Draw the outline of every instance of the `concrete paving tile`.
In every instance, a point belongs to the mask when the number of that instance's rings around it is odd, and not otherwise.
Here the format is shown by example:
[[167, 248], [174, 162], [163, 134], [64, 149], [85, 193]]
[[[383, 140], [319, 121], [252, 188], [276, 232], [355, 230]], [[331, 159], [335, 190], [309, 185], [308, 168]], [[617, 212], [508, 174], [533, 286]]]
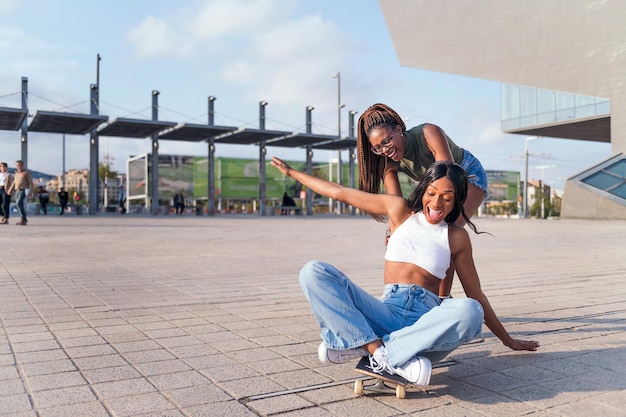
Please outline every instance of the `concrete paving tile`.
[[500, 417], [501, 416], [518, 416], [527, 415], [540, 410], [539, 408], [530, 404], [522, 402], [514, 401], [501, 395], [494, 394], [490, 396], [481, 398], [475, 401], [470, 402], [464, 401], [459, 401], [458, 404], [463, 407], [486, 416]]
[[180, 346], [169, 347], [168, 350], [169, 351], [176, 356], [182, 358], [189, 358], [208, 355], [218, 354], [219, 352], [215, 349], [204, 344], [196, 344], [198, 345]]
[[302, 370], [304, 366], [287, 358], [275, 358], [273, 359], [255, 361], [250, 364], [253, 368], [258, 370], [262, 374], [267, 375], [298, 370]]
[[34, 391], [40, 391], [60, 388], [86, 385], [87, 383], [79, 371], [70, 371], [68, 372], [61, 372], [43, 375], [37, 375], [29, 377], [28, 380], [29, 387]]
[[54, 349], [58, 349], [60, 347], [58, 341], [54, 339], [50, 339], [46, 340], [36, 340], [27, 342], [17, 343], [12, 343], [11, 347], [13, 351], [17, 354], [25, 353], [28, 352], [45, 351]]
[[314, 404], [297, 395], [292, 394], [279, 397], [268, 398], [247, 403], [247, 406], [254, 410], [261, 415], [269, 415], [283, 413], [310, 407]]
[[287, 387], [282, 386], [268, 378], [263, 376], [257, 376], [244, 379], [240, 379], [224, 381], [220, 383], [220, 387], [224, 388], [227, 393], [236, 399], [252, 396], [282, 391]]
[[205, 404], [210, 404], [232, 400], [232, 397], [216, 386], [212, 384], [202, 384], [188, 387], [165, 391], [169, 398], [184, 408]]
[[240, 350], [232, 352], [229, 352], [229, 356], [235, 359], [246, 363], [265, 360], [281, 358], [282, 356], [275, 352], [265, 348], [255, 347], [256, 348], [245, 350]]
[[549, 411], [553, 412], [559, 415], [566, 416], [591, 416], [614, 417], [622, 417], [626, 416], [626, 412], [623, 403], [618, 407], [615, 407], [599, 403], [592, 400], [579, 400], [579, 401], [553, 407]]
[[95, 335], [91, 336], [79, 337], [74, 337], [62, 339], [59, 339], [59, 341], [63, 346], [65, 348], [72, 348], [88, 346], [102, 345], [107, 343], [103, 337], [99, 335]]
[[99, 382], [93, 381], [92, 386], [94, 389], [102, 398], [107, 399], [122, 397], [145, 393], [156, 392], [157, 390], [155, 387], [139, 375], [137, 378], [123, 379], [109, 380], [109, 382]]
[[368, 397], [366, 396], [353, 399], [331, 403], [325, 404], [324, 408], [335, 415], [339, 415], [347, 417], [360, 417], [367, 415], [381, 417], [396, 416], [400, 414], [399, 410], [384, 404], [374, 399], [374, 397]]
[[115, 381], [142, 377], [142, 375], [133, 367], [129, 365], [120, 366], [83, 370], [82, 372], [92, 385], [103, 382]]
[[115, 343], [115, 349], [121, 353], [141, 352], [146, 351], [154, 350], [158, 350], [162, 348], [158, 343], [153, 340], [149, 339], [141, 339], [143, 340]]
[[108, 400], [109, 405], [115, 414], [114, 415], [122, 417], [127, 417], [145, 414], [157, 416], [170, 411], [175, 410], [175, 406], [171, 403], [159, 393], [146, 393], [144, 394], [138, 394], [126, 397], [112, 398]]
[[28, 377], [32, 376], [50, 374], [64, 372], [75, 371], [78, 369], [73, 362], [68, 359], [64, 359], [60, 360], [32, 363], [27, 363], [22, 365], [22, 369], [25, 375]]
[[236, 364], [237, 365], [229, 366], [213, 367], [200, 370], [200, 372], [212, 381], [223, 382], [237, 380], [242, 380], [243, 384], [247, 379], [260, 376], [260, 373], [248, 365]]
[[143, 375], [150, 376], [185, 371], [192, 369], [189, 365], [181, 360], [177, 359], [167, 360], [155, 362], [149, 362], [137, 364], [135, 366]]
[[15, 364], [15, 358], [13, 354], [0, 354], [0, 368], [4, 366], [14, 366]]
[[28, 393], [22, 393], [18, 394], [14, 394], [2, 395], [0, 403], [0, 415], [4, 415], [11, 416], [15, 415], [19, 413], [25, 413], [32, 412], [33, 406], [29, 397]]
[[15, 394], [20, 394], [25, 393], [25, 389], [21, 379], [17, 378], [11, 379], [4, 379], [0, 381], [0, 402], [2, 397]]
[[113, 354], [111, 355], [105, 355], [92, 357], [78, 358], [73, 360], [73, 361], [79, 369], [84, 370], [95, 369], [121, 366], [129, 364], [123, 357], [117, 354]]
[[211, 384], [210, 380], [200, 373], [196, 371], [186, 371], [161, 375], [156, 375], [149, 378], [150, 382], [160, 390], [163, 391], [202, 385]]
[[131, 331], [123, 333], [116, 333], [103, 335], [104, 339], [108, 341], [109, 343], [114, 344], [129, 342], [133, 342], [145, 340], [149, 340], [147, 336], [135, 328]]
[[79, 416], [100, 417], [109, 417], [110, 415], [106, 408], [99, 401], [94, 401], [81, 404], [73, 404], [60, 407], [48, 408], [42, 411], [46, 417], [75, 417]]
[[15, 366], [3, 366], [1, 367], [0, 368], [0, 381], [15, 379], [19, 378], [19, 373]]
[[27, 363], [44, 362], [54, 360], [67, 359], [68, 357], [65, 351], [61, 349], [53, 349], [49, 350], [44, 350], [29, 352], [20, 353], [16, 355], [17, 360], [21, 363]]
[[204, 342], [193, 336], [184, 335], [186, 336], [173, 337], [161, 338], [158, 339], [158, 343], [162, 346], [167, 347], [165, 348], [170, 348], [178, 346], [184, 346], [204, 344]]
[[[256, 417], [258, 415], [245, 406], [236, 401], [227, 401], [225, 402], [220, 402], [209, 405], [204, 405], [187, 407], [185, 411], [189, 414], [190, 417], [213, 417], [217, 416], [224, 417]], [[317, 414], [316, 416], [322, 417], [324, 414]]]
[[39, 391], [33, 394], [34, 401], [37, 407], [42, 409], [54, 407], [85, 403], [97, 400], [96, 396], [88, 386], [74, 386], [64, 388]]
[[288, 389], [298, 388], [330, 382], [329, 379], [325, 376], [312, 370], [306, 369], [296, 369], [298, 370], [283, 372], [281, 373], [269, 374], [268, 377]]
[[83, 346], [68, 348], [66, 350], [69, 356], [74, 359], [86, 357], [107, 355], [116, 353], [112, 347], [107, 344], [97, 344], [99, 345], [87, 346]]
[[133, 364], [137, 364], [149, 362], [163, 361], [168, 360], [176, 359], [176, 357], [166, 349], [157, 349], [153, 350], [138, 351], [125, 353], [122, 355], [127, 359], [129, 363]]

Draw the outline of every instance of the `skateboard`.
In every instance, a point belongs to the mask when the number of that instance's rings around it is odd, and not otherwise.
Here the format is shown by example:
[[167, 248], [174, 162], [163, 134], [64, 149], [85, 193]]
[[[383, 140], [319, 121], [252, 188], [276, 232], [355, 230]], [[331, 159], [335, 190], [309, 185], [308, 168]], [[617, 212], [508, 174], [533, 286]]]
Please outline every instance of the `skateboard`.
[[365, 391], [388, 394], [395, 392], [396, 397], [399, 399], [404, 399], [406, 395], [406, 387], [412, 384], [405, 379], [397, 375], [391, 374], [385, 371], [378, 373], [373, 371], [370, 364], [369, 356], [364, 356], [356, 366], [355, 371], [373, 378], [377, 380], [375, 384], [369, 385], [365, 385], [363, 379], [358, 379], [355, 381], [354, 390], [355, 394], [359, 395], [363, 395]]

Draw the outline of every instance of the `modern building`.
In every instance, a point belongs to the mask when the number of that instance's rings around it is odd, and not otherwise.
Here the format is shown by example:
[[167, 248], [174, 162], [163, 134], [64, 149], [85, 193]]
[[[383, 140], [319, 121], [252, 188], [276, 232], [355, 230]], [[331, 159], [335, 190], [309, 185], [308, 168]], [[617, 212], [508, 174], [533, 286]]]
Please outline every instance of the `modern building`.
[[561, 210], [561, 217], [626, 219], [626, 27], [623, 23], [626, 16], [626, 2], [618, 1], [566, 0], [489, 0], [474, 2], [462, 0], [401, 2], [393, 0], [379, 0], [400, 63], [404, 66], [498, 81], [502, 83], [502, 130], [509, 133], [611, 143], [613, 157], [568, 179], [566, 183]]

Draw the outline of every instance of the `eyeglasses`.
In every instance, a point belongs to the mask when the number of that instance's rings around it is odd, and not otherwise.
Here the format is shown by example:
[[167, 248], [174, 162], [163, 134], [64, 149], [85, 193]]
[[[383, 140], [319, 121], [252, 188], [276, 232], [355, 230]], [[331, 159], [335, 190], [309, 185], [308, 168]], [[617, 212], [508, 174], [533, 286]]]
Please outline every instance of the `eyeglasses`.
[[391, 147], [393, 146], [393, 136], [390, 136], [382, 141], [379, 145], [373, 146], [370, 148], [371, 152], [377, 155], [381, 155], [387, 150]]

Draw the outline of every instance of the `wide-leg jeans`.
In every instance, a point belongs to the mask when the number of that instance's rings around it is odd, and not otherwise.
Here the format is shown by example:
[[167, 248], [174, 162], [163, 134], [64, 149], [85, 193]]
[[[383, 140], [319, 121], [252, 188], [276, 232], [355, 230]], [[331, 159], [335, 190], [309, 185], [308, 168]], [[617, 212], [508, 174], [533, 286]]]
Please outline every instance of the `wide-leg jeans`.
[[381, 338], [386, 347], [393, 366], [399, 366], [417, 355], [427, 357], [433, 362], [438, 362], [459, 346], [475, 338], [482, 331], [483, 309], [478, 302], [470, 298], [457, 298], [440, 301], [437, 295], [416, 285], [408, 284], [385, 284], [383, 296], [379, 300], [359, 287], [334, 266], [323, 262], [310, 261], [300, 271], [300, 284], [309, 302], [314, 315], [321, 328], [321, 337], [328, 348], [338, 350], [356, 348]]

